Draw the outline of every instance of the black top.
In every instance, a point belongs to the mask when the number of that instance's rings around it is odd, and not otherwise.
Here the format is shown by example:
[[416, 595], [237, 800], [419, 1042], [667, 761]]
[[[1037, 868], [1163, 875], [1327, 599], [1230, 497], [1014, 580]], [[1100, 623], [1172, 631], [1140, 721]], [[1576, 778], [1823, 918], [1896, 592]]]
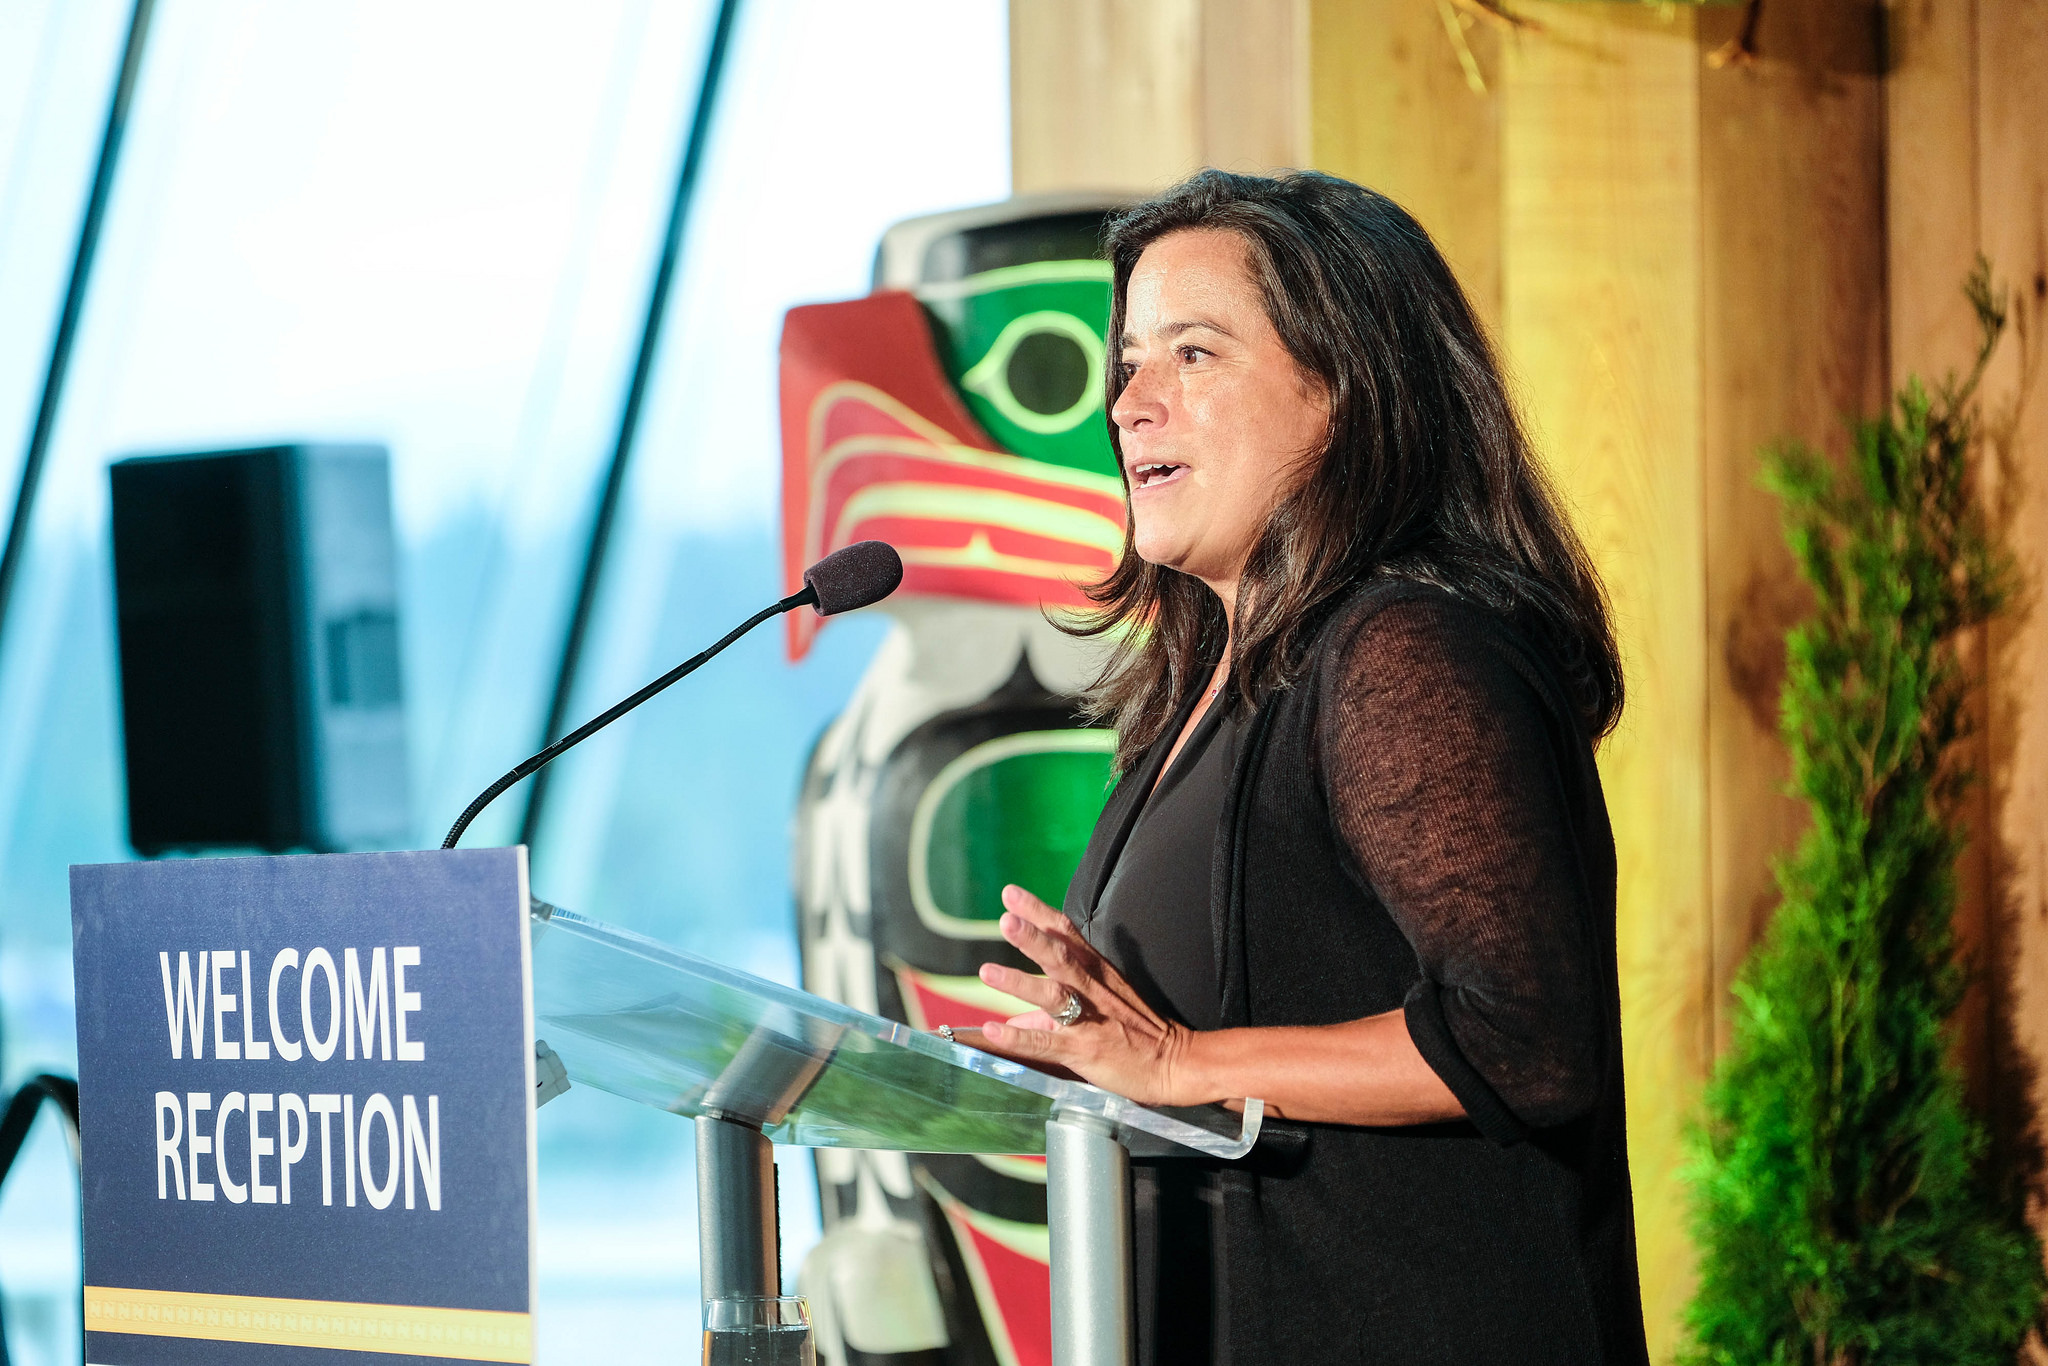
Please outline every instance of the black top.
[[[1222, 1027], [1333, 1024], [1401, 1008], [1418, 1049], [1463, 1104], [1467, 1120], [1401, 1129], [1270, 1122], [1257, 1152], [1215, 1174], [1221, 1242], [1213, 1279], [1221, 1358], [1238, 1362], [1646, 1366], [1625, 1141], [1614, 923], [1614, 853], [1590, 741], [1546, 659], [1504, 620], [1432, 587], [1385, 581], [1355, 594], [1319, 626], [1296, 684], [1270, 698], [1242, 725], [1235, 766], [1211, 835], [1209, 926], [1217, 1018]], [[1067, 912], [1086, 929], [1101, 912], [1116, 853], [1127, 855], [1175, 726], [1113, 793], [1068, 893]], [[1157, 972], [1153, 945], [1136, 946]]]
[[[1120, 846], [1110, 854], [1114, 866], [1084, 933], [1153, 1008], [1197, 1030], [1221, 1027], [1216, 962], [1210, 930], [1211, 858], [1245, 723], [1226, 696], [1212, 703], [1145, 800]], [[1138, 1292], [1137, 1359], [1139, 1366], [1219, 1366], [1230, 1359], [1215, 1297], [1221, 1190], [1209, 1165], [1182, 1160], [1138, 1161], [1133, 1166], [1133, 1259]]]
[[1242, 720], [1230, 714], [1228, 699], [1219, 698], [1198, 722], [1181, 751], [1150, 794], [1122, 846], [1111, 855], [1115, 866], [1085, 931], [1090, 943], [1115, 965], [1150, 1006], [1192, 1028], [1209, 1031], [1220, 1027], [1216, 966], [1210, 932], [1211, 858], [1217, 826], [1237, 756]]

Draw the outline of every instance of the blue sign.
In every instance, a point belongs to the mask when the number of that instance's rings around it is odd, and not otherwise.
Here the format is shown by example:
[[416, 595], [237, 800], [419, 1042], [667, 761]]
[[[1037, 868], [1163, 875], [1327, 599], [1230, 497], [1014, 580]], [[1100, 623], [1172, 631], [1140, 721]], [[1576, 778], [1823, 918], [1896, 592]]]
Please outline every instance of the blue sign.
[[533, 1360], [534, 1055], [524, 851], [494, 850], [195, 860], [73, 867], [71, 874], [79, 1045], [87, 1361], [104, 1365], [366, 1361]]

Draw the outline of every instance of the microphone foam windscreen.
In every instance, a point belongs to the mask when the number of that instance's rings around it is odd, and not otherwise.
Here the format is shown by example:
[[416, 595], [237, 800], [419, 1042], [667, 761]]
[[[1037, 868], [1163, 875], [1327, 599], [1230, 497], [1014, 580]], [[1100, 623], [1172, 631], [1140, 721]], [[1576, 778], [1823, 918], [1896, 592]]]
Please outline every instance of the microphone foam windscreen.
[[888, 596], [900, 585], [904, 571], [898, 552], [882, 541], [868, 540], [850, 544], [830, 554], [805, 571], [804, 582], [816, 595], [815, 611], [823, 617], [867, 606]]

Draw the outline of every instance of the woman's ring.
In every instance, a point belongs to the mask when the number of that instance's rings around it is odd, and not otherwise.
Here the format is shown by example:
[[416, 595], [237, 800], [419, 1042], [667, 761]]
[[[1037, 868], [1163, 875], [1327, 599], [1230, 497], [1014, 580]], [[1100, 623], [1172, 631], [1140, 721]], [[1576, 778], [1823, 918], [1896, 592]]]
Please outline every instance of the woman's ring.
[[950, 1043], [956, 1042], [953, 1027], [949, 1025], [942, 1025], [937, 1028], [936, 1032], [945, 1040]]
[[1051, 1018], [1058, 1026], [1069, 1026], [1075, 1024], [1082, 1016], [1084, 1009], [1084, 1003], [1078, 994], [1069, 989], [1059, 1010], [1051, 1014]]

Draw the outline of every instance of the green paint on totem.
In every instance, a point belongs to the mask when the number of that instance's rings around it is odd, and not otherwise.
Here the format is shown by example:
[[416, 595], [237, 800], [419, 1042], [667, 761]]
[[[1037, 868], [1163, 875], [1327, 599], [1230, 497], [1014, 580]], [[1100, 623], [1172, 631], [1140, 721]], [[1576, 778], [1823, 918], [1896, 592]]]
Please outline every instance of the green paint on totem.
[[952, 937], [993, 938], [1003, 909], [999, 896], [1005, 883], [1017, 883], [1054, 906], [1060, 905], [1108, 795], [1114, 739], [1112, 731], [1078, 730], [1025, 732], [1003, 736], [974, 747], [947, 765], [919, 800], [911, 834], [912, 898], [920, 917], [934, 930]]
[[1102, 406], [1104, 340], [1110, 305], [1110, 266], [1103, 261], [1039, 262], [987, 271], [956, 282], [922, 287], [918, 293], [938, 325], [935, 330], [942, 360], [973, 414], [1005, 450], [1031, 459], [1112, 476], [1118, 472], [1105, 429]]

